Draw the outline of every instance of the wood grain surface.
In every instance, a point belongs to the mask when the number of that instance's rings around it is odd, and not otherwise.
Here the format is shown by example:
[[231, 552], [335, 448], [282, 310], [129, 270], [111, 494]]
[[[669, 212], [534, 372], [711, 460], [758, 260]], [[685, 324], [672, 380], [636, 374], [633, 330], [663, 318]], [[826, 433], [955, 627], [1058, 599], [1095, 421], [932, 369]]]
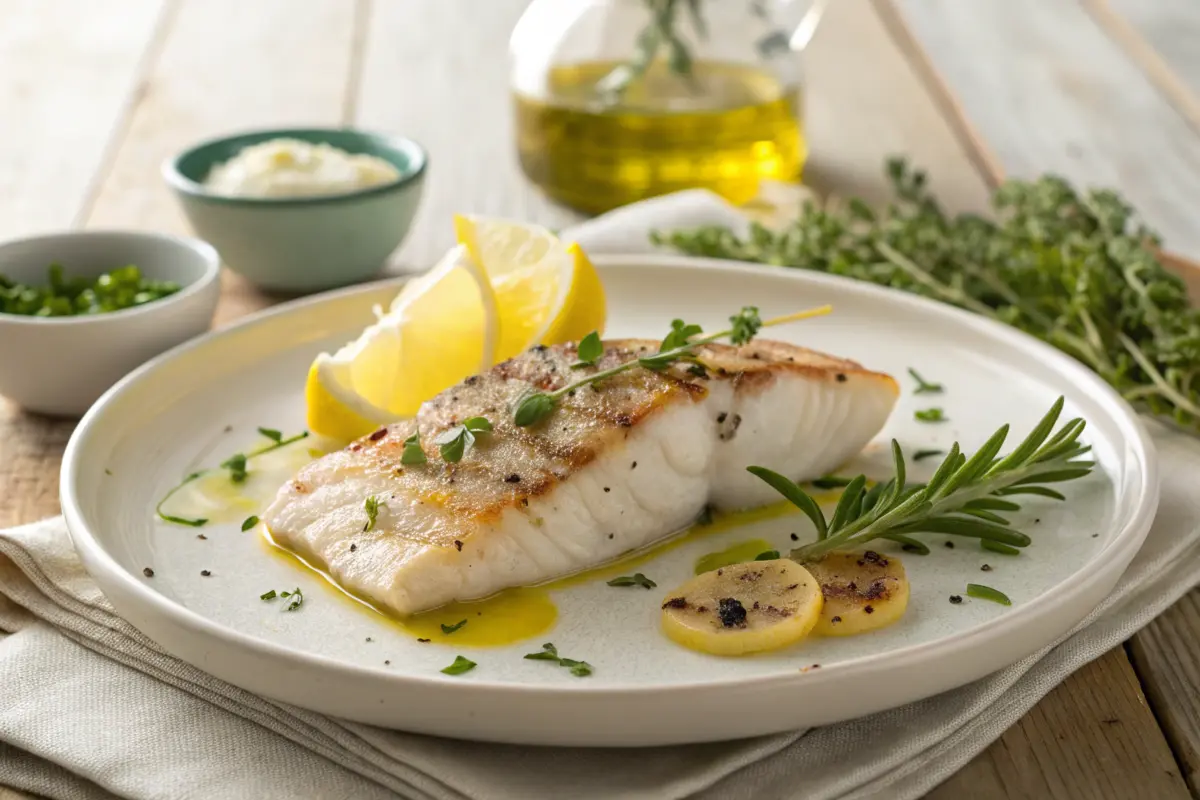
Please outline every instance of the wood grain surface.
[[[78, 225], [188, 231], [158, 172], [160, 161], [198, 139], [235, 129], [277, 125], [346, 123], [403, 133], [423, 143], [432, 155], [425, 198], [413, 232], [390, 265], [391, 272], [427, 269], [451, 242], [450, 214], [465, 211], [528, 219], [558, 228], [580, 217], [545, 200], [519, 173], [513, 152], [506, 69], [507, 35], [527, 0], [353, 0], [94, 0], [0, 0], [0, 113], [30, 122], [0, 129], [0, 237]], [[953, 210], [985, 210], [989, 187], [1003, 174], [1031, 175], [1056, 170], [1079, 182], [1120, 187], [1180, 253], [1200, 258], [1200, 227], [1193, 222], [1200, 195], [1200, 133], [1143, 59], [1087, 3], [1049, 4], [1028, 0], [879, 0], [873, 3], [832, 3], [807, 56], [806, 122], [813, 152], [804, 180], [820, 191], [881, 198], [883, 158], [901, 153], [929, 171], [939, 197]], [[937, 800], [1186, 798], [1199, 795], [1200, 743], [1200, 604], [1195, 593], [1133, 639], [1127, 652], [1119, 647], [1075, 673], [970, 764], [929, 796]], [[74, 423], [27, 415], [0, 400], [0, 527], [57, 514], [58, 465]], [[1190, 92], [1200, 79], [1187, 39], [1171, 29], [1197, 25], [1195, 7], [1173, 0], [1148, 11], [1135, 0], [1107, 0], [1106, 10], [1136, 33]], [[218, 318], [219, 325], [277, 301], [227, 273]], [[42, 53], [47, 35], [65, 37], [70, 46]], [[120, 25], [106, 12], [121, 4]]]

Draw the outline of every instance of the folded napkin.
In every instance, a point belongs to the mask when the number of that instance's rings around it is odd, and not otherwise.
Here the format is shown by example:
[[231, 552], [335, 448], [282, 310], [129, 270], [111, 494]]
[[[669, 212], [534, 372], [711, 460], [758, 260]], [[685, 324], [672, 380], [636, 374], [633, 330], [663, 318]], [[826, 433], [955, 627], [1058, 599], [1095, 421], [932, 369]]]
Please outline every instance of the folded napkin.
[[[454, 741], [390, 731], [323, 716], [248, 694], [167, 655], [117, 615], [81, 567], [60, 517], [0, 532], [0, 629], [9, 633], [0, 646], [0, 784], [52, 798], [395, 798], [423, 800], [528, 800], [545, 797], [606, 800], [626, 798], [809, 798], [813, 799], [918, 798], [974, 757], [1071, 672], [1120, 643], [1200, 581], [1200, 502], [1190, 482], [1200, 471], [1200, 441], [1151, 423], [1164, 482], [1160, 509], [1149, 538], [1111, 596], [1072, 632], [1048, 648], [971, 685], [901, 708], [842, 724], [731, 743], [646, 749], [600, 750], [522, 747]], [[647, 229], [707, 223], [746, 224], [738, 212], [706, 192], [685, 192], [614, 212], [569, 232], [591, 252], [645, 252]]]

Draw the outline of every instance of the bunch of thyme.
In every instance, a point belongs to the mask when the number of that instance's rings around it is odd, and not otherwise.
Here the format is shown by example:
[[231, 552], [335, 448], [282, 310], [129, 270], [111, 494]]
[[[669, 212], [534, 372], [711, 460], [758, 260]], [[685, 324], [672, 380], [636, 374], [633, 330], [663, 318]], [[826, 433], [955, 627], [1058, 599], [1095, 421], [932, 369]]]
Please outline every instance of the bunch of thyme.
[[856, 198], [836, 207], [807, 204], [796, 220], [776, 231], [755, 223], [744, 239], [727, 228], [715, 227], [652, 233], [652, 241], [691, 255], [747, 261], [826, 272], [862, 280], [933, 298], [1004, 322], [1044, 340], [1089, 366], [1142, 412], [1200, 434], [1200, 313], [1190, 305], [1182, 279], [1166, 270], [1157, 256], [1158, 236], [1143, 225], [1129, 205], [1112, 190], [1075, 191], [1064, 179], [1049, 174], [1033, 181], [1008, 180], [993, 193], [994, 220], [971, 214], [952, 216], [943, 211], [927, 187], [925, 172], [910, 168], [904, 159], [892, 158], [886, 163], [895, 198], [878, 213]]

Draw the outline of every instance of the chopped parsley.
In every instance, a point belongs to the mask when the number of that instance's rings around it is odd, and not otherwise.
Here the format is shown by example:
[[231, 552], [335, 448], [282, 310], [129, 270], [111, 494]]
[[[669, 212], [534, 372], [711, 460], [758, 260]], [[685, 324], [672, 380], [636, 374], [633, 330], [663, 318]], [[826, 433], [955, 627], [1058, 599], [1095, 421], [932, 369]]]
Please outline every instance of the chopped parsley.
[[585, 677], [593, 674], [594, 668], [588, 662], [561, 657], [553, 643], [544, 643], [540, 652], [526, 654], [523, 658], [531, 660], [555, 661], [558, 665], [569, 669], [572, 675], [579, 677]]
[[474, 662], [458, 654], [453, 663], [439, 671], [449, 675], [457, 675], [462, 674], [471, 670], [478, 665]]
[[919, 421], [926, 422], [942, 422], [948, 419], [944, 414], [943, 409], [939, 407], [935, 407], [927, 409], [914, 411], [914, 418]]
[[619, 587], [640, 586], [648, 590], [654, 588], [658, 585], [642, 573], [638, 572], [631, 576], [621, 576], [613, 579], [607, 582], [607, 586]]
[[581, 368], [594, 365], [604, 353], [604, 346], [597, 331], [593, 331], [585, 336], [578, 344], [577, 351], [578, 360], [570, 366], [574, 369]]
[[922, 378], [913, 368], [909, 368], [908, 372], [913, 379], [918, 383], [917, 387], [914, 391], [915, 394], [940, 393], [944, 391], [943, 384], [929, 382]]
[[452, 625], [441, 624], [440, 626], [443, 633], [448, 635], [455, 632], [467, 624], [467, 620], [463, 619], [457, 623]]
[[380, 501], [378, 496], [368, 496], [364, 502], [364, 509], [367, 517], [367, 521], [362, 530], [366, 532], [375, 528], [380, 507], [385, 507], [388, 503]]
[[405, 465], [414, 465], [426, 463], [427, 458], [420, 443], [419, 431], [414, 433], [403, 442], [404, 446], [401, 457], [401, 463]]

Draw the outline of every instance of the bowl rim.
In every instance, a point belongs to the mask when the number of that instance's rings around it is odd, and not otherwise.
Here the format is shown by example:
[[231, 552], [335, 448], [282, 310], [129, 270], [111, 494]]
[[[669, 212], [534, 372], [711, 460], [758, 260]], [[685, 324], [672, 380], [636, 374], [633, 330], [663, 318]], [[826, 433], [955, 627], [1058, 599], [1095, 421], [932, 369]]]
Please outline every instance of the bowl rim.
[[[177, 192], [202, 201], [220, 205], [248, 207], [294, 207], [341, 203], [389, 193], [417, 182], [423, 177], [429, 162], [428, 152], [421, 144], [409, 137], [350, 126], [334, 127], [299, 127], [246, 129], [202, 140], [167, 158], [161, 164], [161, 176]], [[205, 148], [250, 137], [264, 137], [263, 141], [290, 136], [304, 135], [316, 138], [329, 133], [347, 134], [374, 139], [411, 157], [413, 166], [391, 181], [351, 191], [325, 195], [288, 197], [262, 197], [229, 195], [213, 192], [183, 173], [179, 166], [184, 159]]]
[[9, 245], [22, 244], [46, 244], [65, 238], [102, 238], [116, 235], [157, 241], [164, 244], [193, 251], [201, 257], [205, 269], [200, 276], [181, 287], [180, 291], [141, 305], [109, 312], [84, 315], [45, 317], [0, 312], [0, 324], [36, 326], [55, 325], [61, 326], [99, 324], [112, 320], [125, 319], [140, 315], [150, 314], [202, 292], [219, 279], [221, 264], [219, 253], [213, 245], [199, 238], [162, 232], [112, 228], [64, 231], [17, 238], [0, 241], [0, 251]]

